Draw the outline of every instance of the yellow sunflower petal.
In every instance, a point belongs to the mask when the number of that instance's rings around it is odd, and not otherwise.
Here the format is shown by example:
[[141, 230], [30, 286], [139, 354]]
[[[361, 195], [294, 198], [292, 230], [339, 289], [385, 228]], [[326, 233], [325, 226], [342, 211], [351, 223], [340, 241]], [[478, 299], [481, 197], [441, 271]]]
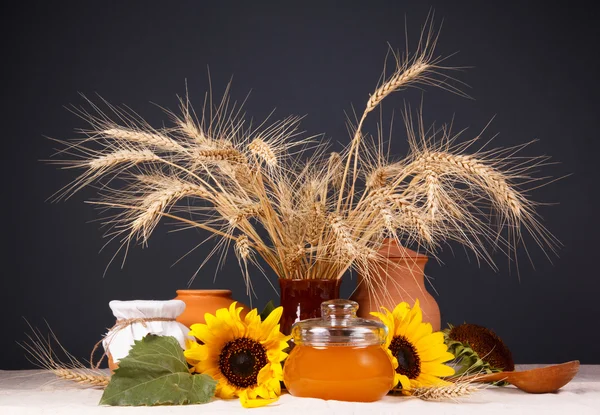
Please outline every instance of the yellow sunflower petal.
[[205, 313], [205, 315], [204, 316], [206, 325], [210, 327], [210, 326], [215, 325], [217, 326], [221, 324], [219, 320], [218, 320], [216, 316], [210, 313]]
[[259, 385], [265, 383], [272, 375], [272, 365], [270, 364], [266, 364], [259, 372], [257, 378], [257, 382]]
[[440, 344], [444, 343], [444, 336], [442, 332], [435, 332], [431, 334], [422, 338], [418, 341], [414, 343], [415, 347], [420, 350], [425, 350], [432, 345], [436, 344]]
[[288, 355], [288, 354], [279, 350], [275, 349], [268, 349], [267, 354], [267, 360], [273, 364], [278, 363], [286, 359]]
[[[423, 350], [419, 350], [419, 356], [422, 361], [434, 361], [446, 356], [447, 350], [447, 345], [443, 344], [434, 344], [427, 348]], [[451, 355], [452, 356], [449, 360], [455, 356]]]
[[407, 389], [408, 391], [411, 387], [410, 379], [406, 376], [401, 374], [396, 374], [397, 381], [398, 381], [397, 385], [398, 385], [403, 389]]
[[207, 324], [194, 324], [189, 334], [204, 343], [214, 343], [217, 339], [217, 338], [211, 329]]
[[204, 371], [203, 373], [208, 375], [216, 379], [218, 377], [223, 377], [223, 376], [218, 369], [219, 368], [212, 368]]
[[417, 327], [411, 335], [411, 340], [415, 343], [419, 341], [422, 338], [432, 333], [432, 327], [430, 323], [422, 323], [421, 325]]
[[216, 318], [222, 323], [222, 327], [218, 330], [223, 332], [221, 333], [226, 336], [230, 333], [228, 337], [235, 338], [243, 337], [244, 333], [244, 329], [243, 325], [238, 324], [237, 318], [236, 320], [235, 309], [231, 310], [226, 308], [223, 308], [216, 311]]
[[422, 312], [419, 305], [419, 300], [417, 299], [414, 306], [411, 311], [411, 319], [406, 329], [405, 335], [412, 337], [413, 334], [418, 328], [422, 323]]
[[283, 368], [280, 362], [276, 364], [272, 364], [271, 366], [271, 369], [273, 374], [273, 378], [279, 380], [283, 380]]
[[245, 390], [240, 393], [240, 402], [243, 407], [248, 408], [253, 408], [265, 406], [277, 401], [278, 397], [272, 399], [268, 399], [260, 398], [252, 399], [248, 396], [248, 392]]
[[199, 346], [197, 342], [186, 337], [185, 340], [185, 348], [186, 350]]
[[253, 309], [248, 313], [247, 313], [245, 318], [244, 320], [246, 324], [254, 323], [257, 318], [260, 319], [257, 309]]
[[421, 384], [421, 385], [426, 386], [446, 386], [451, 384], [450, 382], [446, 381], [435, 376], [424, 373], [421, 373], [417, 378]]
[[454, 359], [454, 355], [448, 352], [446, 352], [442, 354], [435, 359], [426, 361], [428, 363], [437, 363], [442, 364]]
[[443, 364], [437, 363], [425, 362], [421, 364], [421, 369], [422, 373], [426, 373], [433, 376], [437, 376], [441, 377], [450, 376], [454, 375], [455, 371], [452, 367]]
[[209, 352], [207, 348], [200, 345], [197, 346], [199, 347], [195, 347], [184, 351], [184, 356], [189, 360], [193, 360], [200, 361], [205, 360], [209, 357]]
[[410, 307], [408, 303], [406, 302], [401, 302], [401, 303], [397, 305], [391, 313], [396, 319], [401, 320], [406, 316], [406, 314], [410, 312]]
[[376, 312], [370, 312], [370, 316], [371, 315], [378, 318], [383, 322], [386, 322], [391, 320], [390, 315], [386, 313]]
[[252, 309], [246, 316], [244, 321], [245, 325], [245, 337], [256, 339], [262, 339], [261, 334], [261, 322], [260, 317], [256, 309]]
[[[395, 370], [396, 370], [398, 366], [398, 362], [397, 358], [393, 356], [392, 352], [386, 346], [385, 350], [391, 362], [394, 369]], [[397, 384], [397, 383], [398, 382], [394, 383]]]
[[419, 379], [419, 378], [415, 379], [410, 379], [410, 389], [414, 389], [419, 388], [425, 386]]
[[266, 338], [262, 342], [265, 347], [277, 347], [281, 341], [288, 341], [292, 336], [285, 336], [280, 333], [280, 325], [276, 324]]
[[281, 395], [281, 382], [283, 381], [283, 377], [280, 378], [282, 379], [272, 379], [268, 381], [265, 385], [269, 393], [269, 398], [274, 398], [280, 395]]
[[379, 319], [388, 329], [388, 337], [386, 340], [386, 346], [390, 344], [389, 343], [395, 332], [395, 326], [394, 317], [389, 313], [371, 312], [370, 314], [375, 317], [379, 318]]
[[275, 327], [275, 326], [279, 324], [280, 319], [283, 312], [283, 307], [279, 306], [272, 311], [262, 323], [262, 330], [263, 330], [268, 333], [271, 333]]
[[[239, 316], [240, 312], [236, 312], [237, 308], [238, 309], [237, 305], [237, 301], [235, 301], [231, 303], [229, 307], [229, 313], [233, 316]], [[241, 310], [241, 306], [239, 309]]]
[[237, 396], [238, 392], [237, 388], [231, 386], [226, 380], [222, 382], [218, 382], [216, 393], [216, 396], [222, 399], [231, 399]]

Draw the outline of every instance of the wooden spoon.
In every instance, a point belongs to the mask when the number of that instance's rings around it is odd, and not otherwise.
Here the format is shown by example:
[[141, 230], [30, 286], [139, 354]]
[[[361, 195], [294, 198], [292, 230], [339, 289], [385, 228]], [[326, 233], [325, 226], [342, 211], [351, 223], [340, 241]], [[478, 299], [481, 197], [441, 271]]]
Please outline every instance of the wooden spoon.
[[522, 371], [510, 371], [480, 375], [475, 375], [460, 379], [460, 381], [481, 382], [505, 381], [528, 393], [548, 393], [555, 392], [573, 379], [579, 370], [580, 362], [576, 359], [575, 361]]

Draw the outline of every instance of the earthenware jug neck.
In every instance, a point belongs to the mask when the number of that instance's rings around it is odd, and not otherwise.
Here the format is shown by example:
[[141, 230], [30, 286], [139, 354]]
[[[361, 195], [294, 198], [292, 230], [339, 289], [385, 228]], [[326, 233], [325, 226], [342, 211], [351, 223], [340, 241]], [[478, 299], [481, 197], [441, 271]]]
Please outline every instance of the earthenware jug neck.
[[184, 290], [176, 290], [176, 294], [180, 296], [207, 296], [230, 297], [233, 291], [225, 289], [186, 289]]

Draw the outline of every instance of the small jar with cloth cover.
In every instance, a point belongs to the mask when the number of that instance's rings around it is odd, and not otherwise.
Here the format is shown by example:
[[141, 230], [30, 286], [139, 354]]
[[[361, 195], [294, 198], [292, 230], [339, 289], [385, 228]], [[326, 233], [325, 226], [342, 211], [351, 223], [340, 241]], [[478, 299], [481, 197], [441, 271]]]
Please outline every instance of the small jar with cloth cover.
[[115, 325], [110, 329], [102, 342], [109, 363], [109, 367], [113, 372], [118, 366], [119, 360], [127, 356], [135, 341], [140, 340], [148, 334], [163, 336], [172, 336], [178, 341], [182, 348], [186, 349], [186, 340], [194, 340], [189, 334], [189, 328], [175, 320], [185, 310], [185, 303], [179, 300], [157, 301], [138, 300], [130, 301], [113, 300], [108, 304], [117, 320]]

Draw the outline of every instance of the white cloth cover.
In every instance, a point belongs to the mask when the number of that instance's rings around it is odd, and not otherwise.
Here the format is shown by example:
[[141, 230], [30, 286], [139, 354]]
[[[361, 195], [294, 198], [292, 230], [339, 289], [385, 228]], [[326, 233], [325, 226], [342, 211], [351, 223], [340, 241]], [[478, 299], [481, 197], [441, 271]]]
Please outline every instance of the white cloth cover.
[[[117, 328], [108, 332], [103, 341], [104, 348], [112, 357], [115, 363], [127, 356], [135, 340], [140, 340], [148, 334], [152, 334], [164, 336], [171, 336], [177, 339], [183, 349], [187, 348], [185, 342], [186, 338], [193, 340], [188, 334], [190, 330], [184, 325], [175, 321], [151, 321], [145, 322], [145, 326], [141, 323], [134, 323], [124, 328]], [[179, 300], [157, 301], [136, 300], [132, 301], [123, 301], [113, 300], [108, 304], [117, 320], [140, 318], [175, 318], [182, 314], [185, 308], [185, 303]]]

